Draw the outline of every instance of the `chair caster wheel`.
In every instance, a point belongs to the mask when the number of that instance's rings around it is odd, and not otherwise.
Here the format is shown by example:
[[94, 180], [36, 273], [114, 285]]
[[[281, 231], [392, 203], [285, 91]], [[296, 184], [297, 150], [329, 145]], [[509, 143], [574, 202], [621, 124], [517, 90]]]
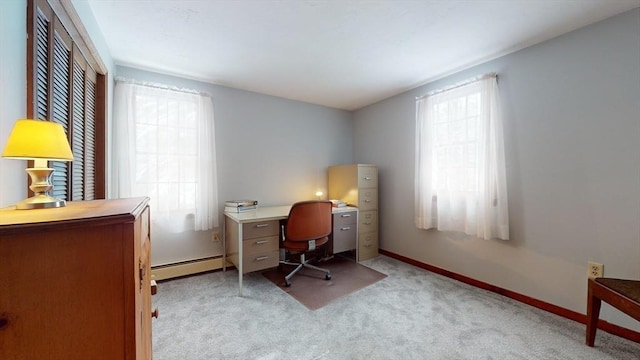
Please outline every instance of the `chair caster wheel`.
[[326, 274], [325, 279], [326, 280], [330, 280], [332, 278], [330, 274]]
[[285, 287], [290, 287], [291, 286], [291, 282], [289, 281], [285, 281]]

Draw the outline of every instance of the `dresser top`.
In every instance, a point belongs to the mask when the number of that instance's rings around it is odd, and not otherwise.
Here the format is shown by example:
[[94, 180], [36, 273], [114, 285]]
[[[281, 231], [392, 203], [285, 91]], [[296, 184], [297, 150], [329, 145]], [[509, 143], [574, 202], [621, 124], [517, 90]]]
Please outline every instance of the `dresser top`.
[[67, 202], [65, 207], [57, 208], [22, 210], [18, 210], [13, 206], [0, 209], [0, 235], [10, 232], [22, 230], [26, 230], [29, 228], [38, 228], [42, 229], [51, 225], [59, 225], [62, 223], [74, 223], [101, 220], [108, 222], [134, 221], [137, 216], [146, 208], [149, 198], [145, 197], [138, 197], [136, 198], [130, 198], [106, 200], [76, 201]]

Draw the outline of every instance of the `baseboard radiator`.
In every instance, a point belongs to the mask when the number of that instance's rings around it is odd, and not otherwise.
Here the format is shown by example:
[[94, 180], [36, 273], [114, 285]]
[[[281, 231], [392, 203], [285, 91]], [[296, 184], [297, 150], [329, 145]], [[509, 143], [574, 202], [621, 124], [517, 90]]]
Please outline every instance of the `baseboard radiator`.
[[153, 279], [158, 280], [163, 280], [196, 274], [209, 271], [218, 270], [223, 268], [223, 262], [222, 255], [218, 257], [212, 257], [177, 263], [157, 266], [152, 266], [151, 271]]

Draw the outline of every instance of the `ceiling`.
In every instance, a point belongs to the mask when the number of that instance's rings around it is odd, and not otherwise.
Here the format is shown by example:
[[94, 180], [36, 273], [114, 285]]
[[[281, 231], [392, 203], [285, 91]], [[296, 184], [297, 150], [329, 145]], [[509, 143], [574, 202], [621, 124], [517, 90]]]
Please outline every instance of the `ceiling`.
[[520, 49], [640, 6], [639, 0], [340, 0], [88, 0], [114, 60], [118, 64], [346, 110], [355, 110], [460, 70]]

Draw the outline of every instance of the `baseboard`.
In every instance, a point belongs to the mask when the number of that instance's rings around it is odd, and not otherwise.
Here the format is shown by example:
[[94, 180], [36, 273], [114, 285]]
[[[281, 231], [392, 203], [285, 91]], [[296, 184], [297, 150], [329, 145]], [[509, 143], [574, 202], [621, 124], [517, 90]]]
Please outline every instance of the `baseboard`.
[[223, 261], [222, 257], [216, 257], [214, 258], [208, 258], [173, 264], [152, 267], [151, 272], [154, 280], [163, 280], [210, 271], [222, 269], [223, 265]]
[[[518, 293], [502, 288], [477, 280], [431, 265], [379, 248], [379, 253], [406, 263], [459, 281], [467, 284], [505, 296], [526, 304], [549, 312], [586, 325], [586, 315], [564, 308]], [[607, 332], [635, 342], [640, 344], [640, 333], [630, 329], [613, 324], [603, 320], [599, 320], [597, 328]]]

